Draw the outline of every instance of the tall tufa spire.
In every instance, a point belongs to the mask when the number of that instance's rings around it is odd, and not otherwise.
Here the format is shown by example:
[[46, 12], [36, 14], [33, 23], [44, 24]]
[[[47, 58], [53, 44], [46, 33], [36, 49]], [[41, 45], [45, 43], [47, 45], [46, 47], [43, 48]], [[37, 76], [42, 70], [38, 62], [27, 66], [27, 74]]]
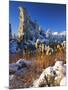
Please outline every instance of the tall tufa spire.
[[25, 27], [26, 15], [26, 9], [21, 7], [19, 7], [20, 14], [19, 15], [19, 19], [20, 21], [18, 31], [18, 39], [19, 41], [23, 40]]

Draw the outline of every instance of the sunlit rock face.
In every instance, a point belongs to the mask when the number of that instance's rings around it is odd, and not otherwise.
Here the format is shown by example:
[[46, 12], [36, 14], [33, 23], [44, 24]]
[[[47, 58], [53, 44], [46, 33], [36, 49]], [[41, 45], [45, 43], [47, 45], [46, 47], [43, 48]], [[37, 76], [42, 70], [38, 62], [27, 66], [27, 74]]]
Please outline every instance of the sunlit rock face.
[[50, 66], [44, 70], [40, 76], [39, 79], [35, 80], [33, 84], [33, 87], [41, 87], [48, 86], [52, 86], [52, 85], [54, 78], [54, 72], [52, 67]]
[[22, 7], [19, 7], [19, 21], [18, 34], [18, 40], [20, 41], [24, 39], [26, 41], [30, 40], [34, 41], [38, 38], [43, 37], [44, 40], [45, 34], [38, 24], [38, 23], [35, 22], [37, 21], [32, 21], [30, 17], [27, 12], [26, 8]]
[[60, 82], [60, 86], [66, 86], [67, 84], [66, 79], [68, 78], [65, 77], [64, 76]]
[[18, 40], [21, 41], [23, 39], [24, 35], [24, 29], [25, 25], [26, 15], [25, 8], [19, 7], [20, 15], [19, 16], [20, 24], [19, 22], [18, 34]]
[[64, 76], [66, 73], [66, 68], [62, 61], [56, 61], [56, 62], [53, 68], [58, 76], [61, 75], [61, 72]]
[[57, 60], [59, 61], [56, 61], [54, 66], [50, 66], [45, 69], [44, 69], [39, 78], [34, 81], [33, 83], [33, 87], [38, 87], [51, 86], [65, 86], [66, 84], [66, 73], [65, 75], [66, 71], [65, 64], [62, 63], [64, 62]]

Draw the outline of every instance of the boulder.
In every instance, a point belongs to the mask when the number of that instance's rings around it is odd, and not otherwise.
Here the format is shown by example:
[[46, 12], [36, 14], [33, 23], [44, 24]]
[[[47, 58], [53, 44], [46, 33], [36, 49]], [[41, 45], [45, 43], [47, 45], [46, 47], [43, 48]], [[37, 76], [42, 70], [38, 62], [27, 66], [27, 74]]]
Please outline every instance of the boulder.
[[63, 77], [61, 81], [60, 82], [60, 86], [66, 86], [66, 77]]
[[54, 75], [53, 68], [50, 66], [44, 70], [40, 76], [39, 79], [35, 80], [33, 84], [33, 87], [40, 87], [47, 86], [51, 86], [54, 79]]
[[10, 64], [9, 65], [9, 74], [14, 74], [18, 69], [19, 65], [14, 63]]

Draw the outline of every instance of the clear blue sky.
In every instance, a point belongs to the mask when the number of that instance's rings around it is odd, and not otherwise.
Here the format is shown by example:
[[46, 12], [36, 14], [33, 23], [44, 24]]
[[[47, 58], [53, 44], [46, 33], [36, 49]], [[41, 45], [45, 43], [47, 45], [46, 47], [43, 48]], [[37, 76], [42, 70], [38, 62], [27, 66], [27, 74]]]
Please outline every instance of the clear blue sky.
[[26, 7], [27, 10], [29, 15], [30, 15], [32, 20], [37, 20], [38, 24], [45, 30], [45, 33], [49, 27], [52, 31], [58, 31], [59, 32], [67, 30], [66, 29], [66, 5], [62, 4], [54, 4], [40, 3], [36, 3], [26, 2], [14, 1], [10, 1], [9, 4], [9, 23], [11, 23], [12, 27], [12, 31], [17, 33], [19, 24], [19, 12], [18, 7], [20, 6], [24, 7], [22, 6]]

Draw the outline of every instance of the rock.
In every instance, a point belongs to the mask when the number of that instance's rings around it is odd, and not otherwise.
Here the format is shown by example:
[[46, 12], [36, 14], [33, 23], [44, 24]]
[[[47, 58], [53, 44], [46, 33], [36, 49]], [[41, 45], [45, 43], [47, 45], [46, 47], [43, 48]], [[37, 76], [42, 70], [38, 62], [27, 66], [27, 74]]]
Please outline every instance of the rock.
[[53, 69], [50, 65], [50, 67], [46, 68], [42, 73], [39, 78], [40, 79], [35, 80], [33, 84], [33, 87], [37, 87], [48, 86], [52, 85], [52, 83], [54, 79], [54, 74]]
[[14, 74], [18, 69], [19, 65], [14, 63], [13, 63], [9, 65], [9, 72], [10, 74]]
[[61, 73], [64, 74], [66, 73], [66, 69], [63, 63], [63, 61], [56, 61], [55, 66], [54, 64], [53, 68], [56, 73], [56, 75], [60, 75]]
[[19, 12], [20, 10], [19, 16], [20, 24], [19, 22], [18, 34], [18, 41], [21, 42], [23, 40], [24, 32], [25, 23], [24, 23], [26, 15], [25, 17], [25, 9], [21, 7], [19, 7]]
[[[65, 80], [64, 78], [65, 78], [66, 75], [66, 67], [65, 67], [67, 65], [63, 64], [63, 61], [56, 61], [55, 65], [53, 66], [53, 68], [56, 74], [56, 76], [55, 75], [54, 84], [55, 84], [55, 86], [60, 86], [60, 83], [62, 84], [62, 83], [65, 83], [64, 79]], [[63, 81], [61, 82], [61, 80]], [[63, 80], [62, 79], [63, 79]], [[65, 85], [65, 84], [64, 84]]]
[[60, 86], [66, 86], [66, 77], [63, 77], [61, 81], [60, 82]]
[[15, 75], [9, 75], [9, 80], [12, 80], [14, 76]]
[[23, 68], [28, 66], [32, 64], [32, 62], [31, 61], [27, 61], [23, 59], [19, 59], [16, 63], [17, 64]]
[[40, 82], [40, 79], [38, 79], [33, 82], [33, 87], [42, 87], [43, 85], [46, 86], [47, 84], [46, 80], [44, 79], [43, 78]]
[[21, 69], [16, 71], [15, 74], [16, 76], [23, 77], [28, 71], [28, 69], [27, 68], [23, 68]]
[[61, 61], [56, 61], [55, 65], [54, 66], [50, 66], [43, 70], [43, 71], [39, 78], [34, 81], [33, 83], [33, 87], [38, 87], [51, 86], [56, 86], [65, 85], [66, 83], [66, 79], [65, 81], [66, 73], [65, 75], [66, 69], [65, 70], [66, 64], [62, 64], [64, 63]]
[[60, 81], [61, 83], [62, 78], [64, 78], [64, 75], [62, 73], [59, 75], [55, 76], [54, 83], [55, 86], [60, 86]]
[[21, 60], [19, 60], [15, 63], [19, 65], [18, 69], [20, 69], [26, 67], [27, 67], [27, 65], [25, 61], [26, 60], [19, 59]]
[[[9, 70], [10, 74], [15, 74], [13, 73], [18, 72], [18, 70], [22, 70], [20, 69], [27, 68], [28, 69], [30, 65], [31, 67], [32, 63], [31, 61], [27, 61], [23, 59], [18, 60], [16, 63], [14, 63], [10, 64], [9, 66]], [[19, 73], [20, 72], [22, 71], [19, 71]]]

